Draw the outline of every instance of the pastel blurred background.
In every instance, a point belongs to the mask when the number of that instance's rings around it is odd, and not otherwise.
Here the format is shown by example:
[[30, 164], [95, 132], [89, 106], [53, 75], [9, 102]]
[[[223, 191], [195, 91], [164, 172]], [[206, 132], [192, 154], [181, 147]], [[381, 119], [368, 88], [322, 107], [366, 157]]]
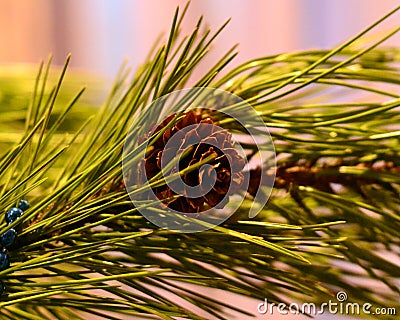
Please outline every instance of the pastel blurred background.
[[[67, 54], [72, 53], [71, 66], [111, 77], [116, 73], [124, 58], [128, 58], [133, 69], [143, 60], [157, 36], [168, 31], [176, 5], [184, 6], [187, 0], [0, 0], [0, 63], [37, 63], [53, 52], [55, 63], [62, 64]], [[233, 19], [216, 43], [214, 52], [209, 58], [212, 62], [234, 44], [239, 43], [240, 54], [233, 64], [252, 58], [292, 50], [320, 47], [326, 48], [336, 45], [357, 33], [395, 7], [400, 4], [399, 0], [338, 0], [332, 1], [308, 0], [193, 0], [183, 26], [185, 31], [191, 31], [200, 15], [204, 13], [205, 19], [214, 30], [230, 17]], [[400, 23], [400, 18], [398, 14], [379, 29], [385, 29]], [[388, 40], [388, 44], [400, 44], [400, 36]]]
[[[4, 68], [5, 64], [26, 63], [38, 64], [41, 59], [46, 60], [51, 52], [54, 56], [53, 62], [62, 65], [68, 53], [72, 53], [71, 66], [76, 69], [83, 70], [111, 79], [117, 72], [124, 58], [129, 58], [129, 65], [135, 68], [144, 60], [151, 46], [160, 34], [168, 32], [175, 9], [177, 5], [183, 7], [187, 0], [9, 0], [0, 0], [0, 68]], [[313, 48], [328, 48], [339, 44], [362, 30], [400, 4], [400, 0], [279, 0], [193, 0], [183, 25], [184, 33], [192, 30], [200, 15], [204, 15], [207, 23], [215, 30], [231, 17], [231, 21], [214, 46], [214, 50], [208, 59], [215, 61], [234, 44], [239, 43], [239, 56], [233, 61], [232, 65], [257, 57], [289, 51]], [[259, 302], [204, 288], [200, 288], [202, 293], [219, 297], [223, 301], [255, 313]], [[387, 30], [400, 24], [400, 17], [398, 13], [376, 30]], [[257, 319], [309, 319], [305, 317], [260, 315]], [[400, 34], [387, 41], [386, 45], [400, 45]], [[327, 314], [316, 319], [332, 319], [332, 315]], [[232, 319], [251, 319], [232, 315]]]

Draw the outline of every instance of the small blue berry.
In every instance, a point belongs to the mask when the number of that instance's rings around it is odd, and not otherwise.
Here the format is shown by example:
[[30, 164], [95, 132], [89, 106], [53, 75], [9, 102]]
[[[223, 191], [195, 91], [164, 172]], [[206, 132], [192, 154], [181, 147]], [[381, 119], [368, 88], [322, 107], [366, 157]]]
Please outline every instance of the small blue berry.
[[11, 223], [18, 219], [18, 218], [22, 216], [23, 212], [21, 209], [13, 207], [14, 208], [9, 209], [6, 214], [6, 221], [7, 223]]
[[0, 297], [5, 291], [5, 287], [4, 283], [0, 280]]
[[7, 269], [10, 265], [10, 263], [9, 258], [7, 253], [1, 252], [0, 253], [0, 270], [2, 270]]
[[14, 229], [10, 229], [0, 236], [0, 241], [1, 245], [5, 248], [7, 248], [11, 246], [15, 243], [17, 235], [15, 230]]
[[18, 206], [18, 208], [22, 210], [23, 211], [27, 211], [25, 210], [29, 209], [30, 205], [28, 201], [24, 200], [20, 200]]

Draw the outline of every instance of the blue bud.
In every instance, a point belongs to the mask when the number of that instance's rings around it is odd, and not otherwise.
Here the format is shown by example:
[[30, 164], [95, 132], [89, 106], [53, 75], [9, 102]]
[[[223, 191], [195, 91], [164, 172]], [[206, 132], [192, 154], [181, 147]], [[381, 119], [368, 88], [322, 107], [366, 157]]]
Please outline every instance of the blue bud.
[[15, 230], [14, 229], [10, 229], [0, 236], [0, 241], [1, 245], [5, 248], [7, 248], [11, 246], [15, 243], [17, 235]]
[[2, 270], [7, 269], [10, 265], [10, 263], [9, 258], [7, 253], [1, 252], [0, 253], [0, 270]]
[[22, 211], [26, 211], [30, 206], [29, 202], [25, 200], [20, 200], [18, 206], [18, 208], [22, 210]]
[[14, 208], [9, 209], [6, 214], [6, 222], [10, 224], [11, 223], [18, 219], [18, 218], [22, 216], [23, 212], [21, 209], [13, 207]]

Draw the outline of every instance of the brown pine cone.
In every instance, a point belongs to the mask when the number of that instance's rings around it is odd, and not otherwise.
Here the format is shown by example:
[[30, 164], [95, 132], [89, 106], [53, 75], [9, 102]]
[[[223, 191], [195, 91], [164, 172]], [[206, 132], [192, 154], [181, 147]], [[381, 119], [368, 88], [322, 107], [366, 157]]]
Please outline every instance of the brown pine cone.
[[[177, 194], [176, 189], [166, 185], [152, 189], [159, 200], [164, 201], [166, 206], [179, 212], [195, 215], [209, 208], [223, 208], [226, 204], [230, 195], [238, 191], [242, 184], [244, 179], [242, 172], [245, 161], [234, 148], [231, 134], [215, 125], [213, 119], [209, 116], [203, 119], [204, 110], [193, 110], [185, 113], [182, 119], [169, 128], [154, 142], [145, 158], [145, 172], [147, 179], [151, 179], [162, 170], [162, 158], [168, 162], [180, 155], [184, 149], [186, 155], [178, 160], [178, 167], [175, 172], [183, 170], [209, 158], [206, 165], [202, 165], [182, 176], [182, 187]], [[165, 128], [175, 115], [171, 115], [156, 128], [154, 134]], [[191, 187], [197, 187], [201, 195], [194, 194]], [[168, 201], [166, 199], [179, 195], [181, 195]], [[173, 143], [167, 144], [173, 136]], [[210, 181], [216, 181], [211, 186]]]

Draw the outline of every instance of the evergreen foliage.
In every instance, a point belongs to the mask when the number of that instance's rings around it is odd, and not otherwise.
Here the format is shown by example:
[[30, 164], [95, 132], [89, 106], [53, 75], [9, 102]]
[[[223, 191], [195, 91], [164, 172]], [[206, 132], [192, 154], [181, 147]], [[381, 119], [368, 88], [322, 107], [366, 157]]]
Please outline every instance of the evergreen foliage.
[[[333, 50], [312, 50], [274, 55], [249, 61], [227, 72], [222, 71], [236, 54], [234, 47], [198, 79], [191, 79], [193, 71], [204, 58], [223, 27], [215, 33], [203, 28], [201, 18], [191, 34], [182, 37], [179, 32], [184, 14], [179, 15], [177, 9], [167, 41], [156, 45], [143, 65], [132, 75], [127, 67], [122, 68], [100, 109], [96, 99], [81, 103], [85, 88], [72, 93], [74, 77], [63, 87], [69, 59], [55, 81], [49, 63], [40, 65], [31, 98], [26, 98], [31, 89], [23, 78], [2, 77], [0, 92], [0, 210], [0, 235], [14, 227], [18, 235], [17, 243], [8, 249], [11, 266], [0, 272], [6, 291], [0, 298], [0, 319], [86, 319], [89, 313], [102, 319], [119, 319], [125, 316], [201, 319], [191, 308], [181, 305], [183, 300], [208, 312], [209, 318], [230, 319], [229, 311], [248, 313], [252, 310], [239, 310], [230, 304], [196, 292], [196, 285], [219, 289], [259, 300], [324, 302], [341, 290], [348, 293], [352, 301], [399, 308], [400, 200], [400, 48], [384, 48], [378, 45], [400, 30], [395, 29], [378, 38], [368, 38], [365, 34], [396, 11], [390, 13], [369, 28]], [[247, 212], [253, 200], [249, 194], [238, 211], [225, 224], [200, 233], [186, 234], [159, 229], [146, 220], [130, 202], [123, 184], [121, 165], [122, 148], [131, 122], [155, 99], [186, 86], [189, 79], [198, 87], [221, 88], [242, 97], [256, 109], [270, 129], [277, 153], [276, 183], [269, 202], [255, 219], [248, 219]], [[30, 206], [20, 218], [9, 224], [5, 220], [5, 211], [17, 205], [21, 199], [29, 200]], [[232, 122], [220, 120], [223, 127], [235, 133], [245, 133]]]

